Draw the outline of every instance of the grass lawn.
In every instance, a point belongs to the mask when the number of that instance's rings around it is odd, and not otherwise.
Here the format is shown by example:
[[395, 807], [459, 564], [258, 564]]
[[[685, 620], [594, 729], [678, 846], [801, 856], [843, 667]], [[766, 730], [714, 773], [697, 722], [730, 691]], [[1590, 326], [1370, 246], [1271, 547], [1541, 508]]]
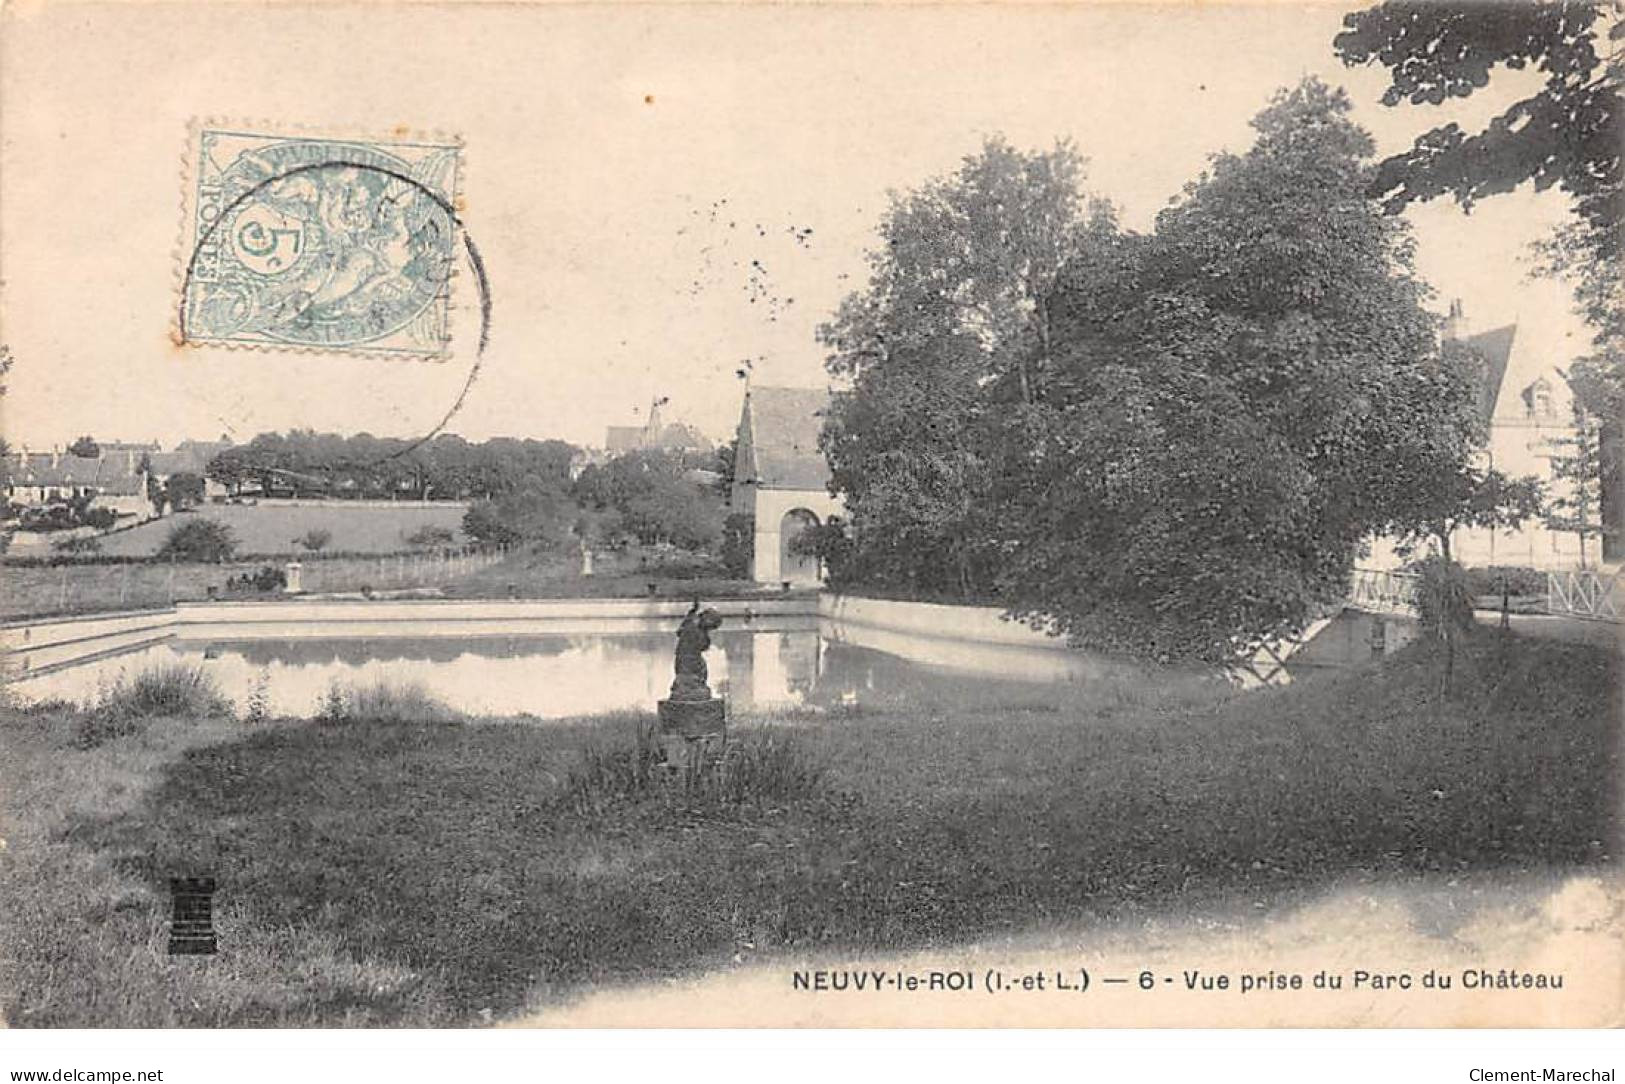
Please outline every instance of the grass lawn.
[[[1015, 701], [910, 702], [845, 716], [781, 716], [738, 731], [756, 769], [732, 797], [689, 800], [622, 785], [616, 752], [632, 745], [629, 717], [544, 727], [513, 721], [237, 721], [195, 713], [117, 731], [86, 731], [86, 718], [55, 708], [0, 715], [0, 790], [7, 847], [0, 855], [0, 1003], [11, 1026], [318, 1025], [461, 1025], [518, 1015], [604, 982], [637, 981], [832, 950], [950, 948], [1011, 931], [1232, 900], [1269, 907], [1296, 891], [1362, 870], [1400, 878], [1430, 872], [1536, 871], [1611, 864], [1618, 854], [1617, 659], [1593, 647], [1483, 634], [1460, 662], [1463, 692], [1441, 703], [1433, 659], [1412, 648], [1373, 673], [1329, 676], [1289, 688], [1244, 694], [1187, 685], [1148, 689], [1108, 682]], [[165, 957], [166, 877], [205, 868], [219, 876], [217, 958]]]
[[300, 550], [293, 542], [313, 530], [326, 530], [332, 535], [327, 549], [356, 553], [390, 553], [410, 548], [406, 538], [427, 525], [453, 531], [456, 543], [464, 541], [459, 528], [467, 506], [459, 501], [430, 506], [378, 506], [339, 501], [316, 501], [297, 504], [207, 504], [128, 529], [101, 536], [102, 552], [117, 556], [147, 556], [157, 552], [174, 526], [191, 518], [205, 518], [223, 523], [233, 531], [239, 553], [290, 555]]
[[706, 599], [759, 596], [765, 593], [780, 594], [779, 588], [731, 578], [711, 570], [710, 564], [681, 554], [666, 560], [647, 548], [634, 546], [622, 551], [595, 552], [593, 576], [582, 576], [580, 556], [574, 553], [556, 554], [527, 552], [523, 550], [498, 563], [447, 584], [443, 592], [449, 597], [474, 598], [632, 598], [649, 596], [651, 582], [658, 597], [688, 597], [697, 594]]
[[[166, 607], [177, 601], [204, 601], [212, 586], [222, 598], [283, 599], [280, 590], [262, 592], [245, 589], [234, 596], [225, 594], [226, 582], [234, 576], [251, 576], [268, 564], [279, 569], [285, 564], [280, 560], [252, 560], [209, 563], [74, 564], [53, 567], [0, 565], [0, 619]], [[338, 557], [303, 560], [303, 588], [308, 592], [353, 591], [366, 584], [379, 589], [413, 588], [434, 585], [458, 574], [459, 565], [433, 553], [390, 557]], [[471, 558], [467, 564], [478, 565], [483, 558]]]

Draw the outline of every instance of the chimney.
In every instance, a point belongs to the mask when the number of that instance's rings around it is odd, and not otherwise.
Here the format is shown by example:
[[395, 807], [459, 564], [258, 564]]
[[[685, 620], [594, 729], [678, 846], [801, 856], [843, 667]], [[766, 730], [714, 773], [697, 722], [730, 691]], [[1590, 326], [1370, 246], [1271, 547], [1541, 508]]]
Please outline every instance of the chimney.
[[1460, 298], [1451, 299], [1443, 330], [1443, 338], [1447, 340], [1459, 340], [1466, 332], [1466, 325], [1463, 305]]

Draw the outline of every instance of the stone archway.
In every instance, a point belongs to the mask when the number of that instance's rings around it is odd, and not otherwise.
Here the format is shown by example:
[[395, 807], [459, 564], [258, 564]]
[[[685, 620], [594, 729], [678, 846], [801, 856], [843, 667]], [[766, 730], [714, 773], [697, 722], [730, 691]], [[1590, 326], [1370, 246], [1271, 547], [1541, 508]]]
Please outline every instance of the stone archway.
[[779, 557], [780, 579], [798, 583], [816, 583], [819, 579], [819, 561], [815, 556], [798, 554], [793, 549], [794, 540], [810, 528], [818, 526], [820, 521], [815, 514], [804, 508], [794, 508], [785, 513], [780, 523], [779, 540], [780, 550]]

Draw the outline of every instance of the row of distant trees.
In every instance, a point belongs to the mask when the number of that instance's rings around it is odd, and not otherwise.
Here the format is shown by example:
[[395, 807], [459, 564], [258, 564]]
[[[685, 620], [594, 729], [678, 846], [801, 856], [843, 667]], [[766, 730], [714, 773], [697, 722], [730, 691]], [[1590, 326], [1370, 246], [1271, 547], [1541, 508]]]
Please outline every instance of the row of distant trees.
[[[1433, 541], [1449, 564], [1449, 536], [1459, 526], [1515, 526], [1541, 508], [1539, 485], [1477, 466], [1487, 432], [1477, 402], [1482, 360], [1440, 337], [1414, 269], [1408, 224], [1394, 213], [1411, 200], [1464, 189], [1373, 159], [1373, 139], [1350, 119], [1347, 95], [1312, 78], [1278, 95], [1253, 121], [1257, 141], [1246, 153], [1217, 155], [1143, 235], [1120, 228], [1111, 205], [1083, 193], [1084, 160], [1070, 144], [1026, 154], [994, 138], [955, 172], [893, 197], [867, 282], [821, 331], [832, 374], [842, 380], [822, 441], [850, 518], [809, 536], [839, 585], [997, 601], [1092, 645], [1166, 659], [1228, 660], [1241, 639], [1300, 628], [1323, 606], [1339, 601], [1364, 540], [1378, 534]], [[1395, 80], [1403, 94], [1463, 93], [1482, 83], [1471, 73], [1418, 74], [1419, 65], [1481, 52], [1438, 48], [1407, 34], [1446, 40], [1483, 21], [1522, 17], [1514, 7], [1461, 21], [1388, 4], [1351, 20], [1338, 46], [1350, 63], [1419, 53]], [[1576, 368], [1585, 416], [1618, 419], [1617, 289], [1609, 289], [1594, 313], [1604, 348]], [[1584, 212], [1580, 225], [1552, 242], [1561, 270], [1586, 278], [1607, 245], [1591, 223], [1617, 223], [1617, 201]], [[1610, 457], [1606, 425], [1587, 426], [1573, 457]], [[1572, 20], [1549, 31], [1573, 48], [1593, 23]], [[1565, 47], [1554, 37], [1544, 47], [1522, 39], [1523, 63]], [[1549, 157], [1574, 152], [1578, 141], [1564, 136], [1537, 150]], [[1497, 148], [1521, 169], [1520, 148]], [[1475, 159], [1445, 156], [1458, 171]]]
[[451, 433], [420, 442], [361, 434], [347, 435], [306, 431], [260, 434], [247, 443], [222, 451], [208, 464], [207, 476], [231, 488], [338, 498], [493, 499], [532, 483], [567, 487], [571, 461], [578, 449], [564, 441], [499, 438], [474, 443]]
[[712, 480], [726, 468], [729, 449], [713, 452], [642, 450], [587, 466], [572, 480], [571, 466], [578, 449], [564, 441], [497, 438], [475, 443], [447, 433], [425, 442], [299, 431], [267, 434], [218, 454], [208, 465], [208, 477], [234, 488], [340, 498], [458, 499], [472, 502], [462, 526], [467, 537], [484, 542], [531, 542], [551, 550], [580, 544], [605, 545], [623, 541], [670, 545], [689, 550], [714, 550], [722, 532], [724, 486]]

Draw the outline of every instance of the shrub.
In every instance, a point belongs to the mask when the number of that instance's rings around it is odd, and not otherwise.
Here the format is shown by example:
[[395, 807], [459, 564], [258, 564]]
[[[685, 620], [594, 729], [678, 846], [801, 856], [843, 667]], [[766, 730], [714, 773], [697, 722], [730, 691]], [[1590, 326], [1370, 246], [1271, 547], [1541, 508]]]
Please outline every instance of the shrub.
[[494, 501], [482, 500], [470, 506], [463, 517], [462, 529], [465, 534], [479, 542], [501, 544], [517, 542], [523, 537], [518, 527], [507, 521]]
[[117, 518], [116, 513], [111, 509], [103, 507], [89, 507], [83, 514], [81, 518], [84, 525], [99, 530], [108, 530], [116, 524]]
[[133, 676], [121, 676], [115, 684], [103, 693], [93, 708], [80, 721], [77, 737], [79, 748], [93, 748], [115, 738], [140, 733], [152, 718], [227, 716], [232, 714], [231, 704], [221, 693], [211, 675], [195, 664], [169, 663], [146, 669]]
[[845, 582], [855, 557], [855, 546], [843, 520], [837, 516], [830, 516], [826, 522], [807, 527], [791, 540], [789, 548], [791, 553], [800, 556], [812, 556], [820, 560], [832, 583]]
[[52, 542], [52, 550], [57, 553], [89, 555], [99, 553], [102, 548], [100, 540], [92, 536], [74, 536], [66, 538], [59, 539]]
[[1501, 595], [1504, 588], [1511, 596], [1545, 595], [1547, 589], [1547, 577], [1545, 573], [1529, 567], [1519, 566], [1490, 566], [1465, 570], [1474, 596]]
[[420, 682], [393, 682], [386, 678], [380, 678], [370, 683], [331, 683], [317, 708], [317, 719], [328, 722], [375, 721], [411, 723], [451, 722], [459, 718], [458, 713], [433, 696]]
[[176, 510], [184, 510], [203, 502], [206, 494], [206, 483], [203, 476], [190, 472], [177, 472], [164, 483], [161, 493], [163, 500]]
[[564, 493], [535, 485], [506, 493], [493, 500], [484, 500], [472, 505], [465, 514], [462, 524], [463, 533], [478, 541], [488, 543], [511, 543], [526, 541], [534, 543], [539, 551], [559, 551], [575, 547], [579, 542], [572, 530], [580, 517], [580, 511]]
[[1442, 637], [1452, 630], [1471, 629], [1475, 626], [1474, 609], [1475, 596], [1470, 576], [1458, 564], [1431, 556], [1416, 566], [1421, 578], [1417, 593], [1417, 610], [1423, 629], [1434, 635]]
[[245, 706], [244, 721], [250, 723], [261, 723], [269, 719], [270, 703], [269, 689], [270, 677], [268, 669], [262, 671], [251, 683]]
[[332, 541], [332, 531], [321, 528], [315, 528], [308, 531], [303, 535], [294, 540], [296, 544], [311, 552], [316, 552], [322, 550]]
[[730, 572], [719, 559], [683, 551], [657, 552], [645, 555], [639, 560], [639, 573], [677, 580], [692, 580], [730, 577]]
[[253, 591], [266, 592], [283, 589], [287, 584], [287, 576], [283, 569], [266, 564], [252, 574], [246, 573], [228, 578], [226, 585], [228, 591]]
[[212, 520], [200, 518], [173, 526], [156, 555], [160, 559], [198, 562], [219, 563], [231, 559], [236, 543], [232, 530], [226, 525]]
[[437, 548], [451, 545], [455, 538], [455, 532], [448, 528], [436, 525], [425, 525], [408, 535], [404, 535], [404, 540], [408, 545], [425, 548]]
[[55, 503], [50, 505], [26, 507], [20, 515], [20, 527], [25, 530], [44, 531], [66, 529], [79, 525], [78, 515], [72, 507], [62, 503]]
[[743, 579], [749, 576], [754, 544], [755, 517], [746, 513], [733, 513], [726, 517], [723, 526], [720, 550], [720, 557], [727, 574], [732, 578]]

